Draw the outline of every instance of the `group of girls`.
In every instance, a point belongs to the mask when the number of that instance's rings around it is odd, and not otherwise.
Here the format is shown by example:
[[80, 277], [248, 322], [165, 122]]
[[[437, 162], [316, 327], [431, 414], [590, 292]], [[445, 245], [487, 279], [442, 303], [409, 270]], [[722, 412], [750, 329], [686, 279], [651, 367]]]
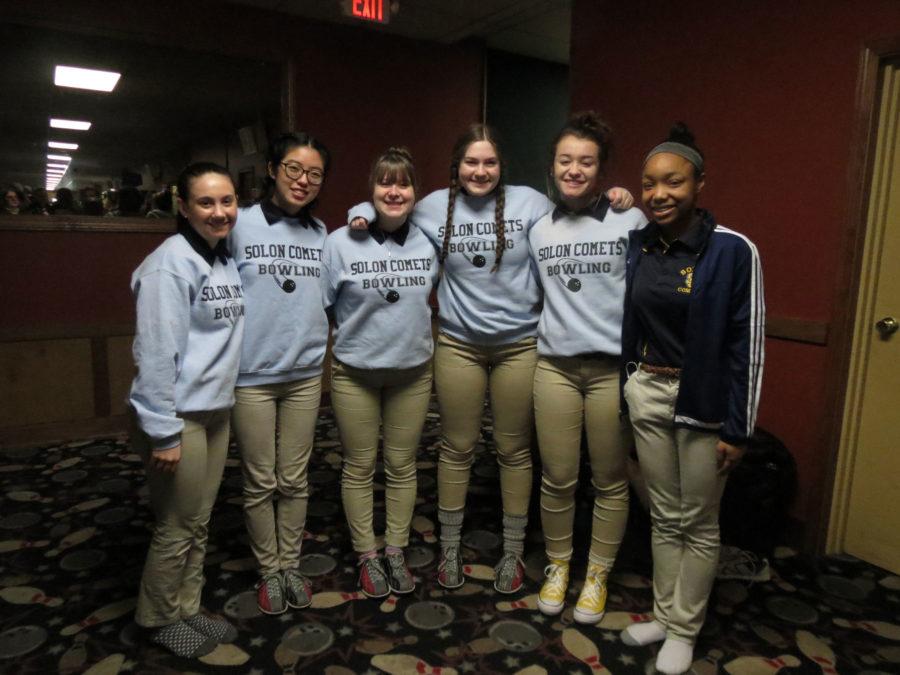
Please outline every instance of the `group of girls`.
[[[718, 555], [718, 504], [727, 471], [738, 461], [754, 423], [762, 364], [762, 287], [757, 250], [746, 238], [722, 227], [696, 204], [705, 179], [702, 154], [681, 126], [643, 162], [642, 193], [650, 224], [622, 188], [603, 192], [601, 182], [610, 144], [610, 130], [591, 112], [572, 117], [553, 142], [550, 167], [553, 201], [528, 187], [505, 185], [501, 152], [491, 128], [474, 124], [453, 148], [450, 186], [418, 200], [417, 174], [408, 151], [392, 147], [374, 162], [369, 179], [372, 201], [350, 210], [349, 225], [329, 234], [311, 214], [329, 166], [328, 150], [307, 134], [286, 134], [273, 141], [268, 154], [269, 197], [238, 215], [233, 184], [223, 168], [204, 164], [189, 166], [179, 181], [179, 232], [148, 257], [131, 279], [139, 313], [134, 353], [140, 371], [132, 387], [136, 446], [145, 457], [156, 523], [135, 616], [158, 643], [183, 656], [198, 656], [235, 637], [233, 626], [198, 612], [207, 524], [224, 466], [230, 407], [244, 472], [244, 507], [250, 541], [261, 572], [256, 594], [260, 611], [273, 614], [311, 604], [311, 585], [298, 569], [309, 492], [307, 478], [330, 314], [335, 323], [331, 399], [344, 451], [342, 499], [360, 569], [359, 589], [371, 598], [414, 591], [415, 581], [404, 560], [416, 495], [416, 454], [434, 380], [442, 426], [438, 471], [439, 585], [455, 589], [464, 583], [460, 545], [466, 494], [487, 392], [491, 403], [503, 512], [503, 552], [495, 568], [495, 590], [513, 594], [524, 585], [523, 556], [532, 477], [530, 428], [536, 423], [542, 468], [541, 513], [548, 563], [537, 606], [547, 615], [562, 612], [567, 594], [582, 428], [587, 436], [595, 498], [587, 574], [575, 607], [576, 621], [596, 624], [605, 613], [606, 583], [624, 532], [629, 505], [624, 461], [632, 431], [652, 502], [655, 620], [626, 628], [621, 638], [630, 645], [664, 641], [656, 662], [661, 673], [686, 672], [703, 619]], [[386, 479], [384, 555], [378, 551], [373, 525], [373, 481], [380, 430]], [[434, 345], [428, 296], [437, 285], [440, 333]]]

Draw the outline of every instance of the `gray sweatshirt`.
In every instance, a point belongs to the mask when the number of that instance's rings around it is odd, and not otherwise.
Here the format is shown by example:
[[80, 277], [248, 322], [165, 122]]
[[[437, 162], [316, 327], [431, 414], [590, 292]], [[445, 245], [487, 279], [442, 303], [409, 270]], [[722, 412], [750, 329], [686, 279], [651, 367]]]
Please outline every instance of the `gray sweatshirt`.
[[356, 368], [369, 369], [415, 367], [429, 360], [433, 351], [429, 297], [438, 275], [437, 257], [433, 246], [417, 227], [407, 224], [394, 235], [384, 235], [374, 223], [367, 231], [356, 231], [346, 226], [331, 233], [326, 240], [324, 251], [324, 274], [322, 291], [325, 305], [334, 309], [336, 327], [333, 352], [340, 361]]
[[237, 377], [244, 323], [243, 295], [239, 273], [223, 242], [214, 252], [194, 231], [169, 237], [132, 274], [131, 287], [136, 299], [137, 321], [133, 352], [138, 371], [131, 388], [129, 402], [136, 412], [140, 428], [152, 439], [154, 448], [169, 448], [179, 444], [183, 423], [177, 413], [229, 409], [234, 403], [233, 389]]
[[642, 212], [635, 207], [622, 212], [612, 210], [604, 196], [593, 208], [574, 214], [557, 209], [540, 219], [531, 231], [529, 239], [532, 258], [537, 269], [544, 292], [544, 300], [538, 327], [538, 353], [547, 356], [572, 356], [581, 354], [600, 353], [617, 356], [621, 354], [621, 332], [625, 284], [625, 260], [629, 232], [643, 227], [648, 222]]

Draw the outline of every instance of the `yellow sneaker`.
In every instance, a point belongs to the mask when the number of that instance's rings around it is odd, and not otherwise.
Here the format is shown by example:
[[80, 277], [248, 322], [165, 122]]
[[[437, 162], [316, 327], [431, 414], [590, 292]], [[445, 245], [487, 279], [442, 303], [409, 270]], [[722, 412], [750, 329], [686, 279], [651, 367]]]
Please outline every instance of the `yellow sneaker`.
[[540, 611], [546, 615], [557, 615], [562, 611], [564, 604], [569, 578], [569, 561], [551, 560], [549, 565], [544, 570], [546, 578], [540, 590], [537, 604]]
[[605, 608], [607, 597], [607, 581], [608, 571], [602, 564], [589, 564], [585, 582], [576, 604], [574, 612], [574, 618], [576, 622], [584, 624], [595, 624], [602, 620], [605, 613]]

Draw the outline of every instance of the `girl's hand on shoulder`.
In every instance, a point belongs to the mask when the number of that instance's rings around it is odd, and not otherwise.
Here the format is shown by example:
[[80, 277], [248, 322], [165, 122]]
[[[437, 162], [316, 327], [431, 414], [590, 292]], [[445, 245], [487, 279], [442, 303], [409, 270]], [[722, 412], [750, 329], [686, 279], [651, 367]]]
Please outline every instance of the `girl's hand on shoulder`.
[[746, 450], [745, 446], [736, 446], [728, 443], [720, 439], [716, 447], [717, 457], [717, 467], [719, 475], [724, 475], [730, 472], [740, 461]]
[[349, 224], [351, 229], [356, 230], [366, 230], [368, 227], [368, 222], [365, 218], [361, 217], [357, 217], [352, 219]]
[[606, 195], [611, 203], [611, 207], [615, 210], [626, 210], [630, 208], [634, 205], [634, 199], [631, 193], [626, 188], [620, 187], [613, 187], [607, 191]]
[[174, 473], [181, 458], [181, 446], [180, 444], [171, 448], [155, 450], [152, 451], [150, 462], [151, 467], [164, 472]]

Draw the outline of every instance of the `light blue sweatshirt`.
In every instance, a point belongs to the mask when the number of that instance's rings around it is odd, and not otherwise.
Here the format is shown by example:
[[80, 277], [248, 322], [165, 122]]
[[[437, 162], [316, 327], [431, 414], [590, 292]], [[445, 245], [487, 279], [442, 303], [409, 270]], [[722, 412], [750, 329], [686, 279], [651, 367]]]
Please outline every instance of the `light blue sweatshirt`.
[[[538, 319], [539, 288], [529, 257], [527, 238], [530, 228], [554, 206], [544, 195], [526, 186], [505, 186], [506, 249], [498, 270], [494, 272], [496, 234], [494, 226], [495, 199], [493, 194], [483, 197], [472, 197], [460, 189], [454, 206], [453, 227], [448, 255], [444, 265], [444, 275], [438, 289], [440, 330], [453, 337], [470, 344], [491, 345], [509, 344], [535, 335]], [[447, 212], [449, 189], [442, 189], [432, 193], [417, 203], [411, 219], [430, 240], [439, 254], [442, 246]], [[347, 219], [362, 217], [370, 221], [376, 216], [372, 204], [364, 203], [352, 208]]]
[[393, 234], [383, 234], [373, 223], [367, 231], [356, 231], [346, 226], [331, 233], [326, 240], [324, 251], [324, 276], [322, 288], [325, 306], [334, 308], [336, 326], [333, 351], [336, 358], [350, 366], [363, 369], [412, 368], [428, 361], [433, 353], [431, 314], [428, 298], [438, 277], [437, 257], [433, 246], [417, 227], [407, 224]]
[[170, 237], [145, 259], [132, 275], [131, 287], [136, 299], [137, 321], [133, 352], [138, 371], [131, 388], [129, 402], [136, 412], [140, 428], [152, 439], [154, 448], [160, 449], [178, 446], [184, 423], [176, 414], [181, 413], [229, 409], [234, 403], [234, 387], [238, 371], [244, 323], [244, 308], [241, 282], [234, 260], [225, 255], [227, 251], [223, 243], [213, 252], [197, 234], [192, 231]]
[[625, 259], [630, 231], [643, 228], [648, 219], [635, 207], [622, 212], [612, 210], [605, 196], [594, 207], [574, 215], [557, 209], [540, 219], [531, 231], [529, 241], [532, 257], [539, 274], [544, 294], [543, 306], [538, 327], [538, 354], [546, 356], [570, 356], [595, 353], [617, 356], [621, 354], [621, 334], [625, 285]]
[[289, 217], [268, 202], [264, 207], [259, 204], [240, 210], [237, 223], [229, 236], [229, 247], [236, 261], [245, 292], [246, 306], [245, 334], [237, 387], [254, 386], [307, 379], [321, 374], [328, 334], [328, 323], [321, 301], [321, 256], [326, 234], [324, 223], [310, 217], [302, 219]]

